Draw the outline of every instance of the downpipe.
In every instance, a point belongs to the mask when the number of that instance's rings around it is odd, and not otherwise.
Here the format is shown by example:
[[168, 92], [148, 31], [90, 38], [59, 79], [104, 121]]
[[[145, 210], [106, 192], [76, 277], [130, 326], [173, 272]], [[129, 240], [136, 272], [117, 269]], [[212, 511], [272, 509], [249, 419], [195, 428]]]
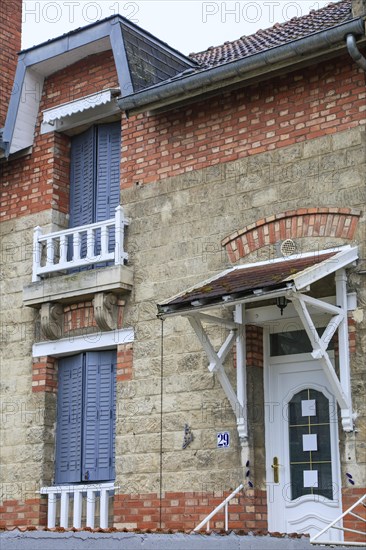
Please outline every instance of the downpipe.
[[348, 52], [351, 57], [360, 68], [365, 72], [366, 72], [366, 58], [362, 55], [357, 46], [356, 39], [354, 34], [348, 34], [346, 37], [346, 43]]

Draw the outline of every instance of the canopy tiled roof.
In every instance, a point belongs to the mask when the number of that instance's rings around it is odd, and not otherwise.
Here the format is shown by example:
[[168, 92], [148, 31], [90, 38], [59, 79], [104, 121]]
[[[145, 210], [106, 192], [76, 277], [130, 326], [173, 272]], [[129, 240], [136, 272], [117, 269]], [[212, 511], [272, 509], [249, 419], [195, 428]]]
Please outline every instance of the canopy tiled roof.
[[205, 301], [226, 295], [241, 294], [249, 290], [252, 292], [258, 289], [273, 290], [284, 286], [283, 283], [287, 281], [291, 281], [291, 277], [304, 270], [328, 259], [336, 254], [335, 251], [327, 254], [316, 254], [303, 258], [299, 258], [270, 262], [260, 265], [235, 267], [220, 274], [216, 277], [201, 284], [170, 300], [169, 305], [189, 303], [195, 300], [201, 300]]
[[295, 17], [284, 23], [280, 24], [278, 23], [267, 29], [258, 31], [254, 34], [249, 36], [243, 36], [236, 40], [215, 47], [211, 47], [202, 52], [190, 54], [190, 57], [196, 61], [204, 68], [208, 68], [218, 66], [229, 62], [238, 60], [293, 41], [299, 39], [306, 37], [312, 34], [340, 24], [352, 19], [352, 15], [351, 0], [342, 0], [341, 2], [333, 3], [317, 11], [312, 11], [307, 15], [299, 17]]
[[158, 305], [159, 314], [166, 315], [183, 311], [196, 310], [202, 307], [216, 307], [220, 304], [230, 304], [238, 301], [269, 298], [275, 294], [287, 292], [290, 288], [300, 290], [308, 288], [310, 284], [349, 264], [357, 258], [357, 248], [346, 246], [338, 249], [319, 251], [291, 257], [274, 259], [258, 263], [238, 266], [228, 269], [204, 281], [199, 283], [168, 299]]

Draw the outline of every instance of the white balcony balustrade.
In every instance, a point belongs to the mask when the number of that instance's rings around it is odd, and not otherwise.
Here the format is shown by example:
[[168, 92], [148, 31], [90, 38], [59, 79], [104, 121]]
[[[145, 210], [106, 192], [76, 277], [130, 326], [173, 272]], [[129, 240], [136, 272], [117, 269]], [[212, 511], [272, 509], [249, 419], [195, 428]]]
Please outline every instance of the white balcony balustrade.
[[44, 275], [82, 267], [112, 262], [116, 265], [121, 265], [128, 259], [128, 255], [124, 250], [124, 230], [128, 223], [122, 207], [118, 206], [116, 210], [115, 218], [104, 221], [63, 230], [43, 235], [42, 230], [39, 226], [34, 229], [33, 248], [33, 267], [32, 282], [38, 282]]
[[[112, 481], [108, 483], [77, 485], [73, 485], [42, 487], [38, 493], [48, 496], [48, 507], [47, 522], [48, 528], [54, 528], [58, 526], [66, 528], [70, 527], [79, 528], [85, 523], [85, 527], [108, 529], [108, 520], [109, 500], [117, 488]], [[98, 499], [99, 514], [96, 514], [96, 506]], [[99, 516], [99, 524], [96, 526], [96, 518]]]

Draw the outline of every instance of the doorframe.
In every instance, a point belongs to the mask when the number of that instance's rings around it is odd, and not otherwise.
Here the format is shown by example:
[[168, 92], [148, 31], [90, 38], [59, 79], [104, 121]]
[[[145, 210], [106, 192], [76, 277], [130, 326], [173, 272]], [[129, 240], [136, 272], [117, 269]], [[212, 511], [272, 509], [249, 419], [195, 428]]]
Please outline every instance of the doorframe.
[[[269, 369], [271, 364], [288, 364], [292, 362], [317, 362], [309, 353], [296, 354], [270, 357], [270, 334], [272, 332], [268, 326], [263, 328], [263, 372], [264, 394], [264, 403], [271, 403], [270, 384], [270, 373]], [[334, 500], [329, 502], [329, 507], [343, 509], [342, 496], [341, 467], [341, 460], [339, 448], [339, 418], [337, 401], [334, 395], [325, 387], [315, 383], [313, 388], [325, 392], [327, 399], [331, 398], [335, 407], [334, 411], [336, 426], [336, 432], [331, 439], [332, 476], [339, 481], [338, 491], [334, 491], [336, 496]], [[265, 452], [265, 480], [267, 499], [268, 527], [276, 517], [271, 518], [272, 507], [269, 500], [272, 493], [270, 488], [272, 481], [268, 475], [271, 470], [272, 456], [271, 441], [266, 419], [266, 415], [264, 412]], [[309, 386], [300, 381], [293, 392], [286, 394], [286, 398], [290, 399], [294, 394]], [[289, 450], [288, 439], [281, 442], [287, 457]], [[301, 497], [303, 502], [312, 501], [312, 495], [305, 495]], [[285, 472], [284, 479], [289, 481], [289, 472]], [[331, 359], [334, 360], [334, 352], [330, 350], [329, 354]], [[296, 506], [296, 500], [294, 503], [290, 503], [287, 507], [292, 507]], [[281, 327], [275, 327], [278, 328], [275, 332], [280, 332]], [[319, 370], [323, 373], [323, 369], [319, 365]], [[276, 527], [272, 530], [279, 531]], [[278, 324], [282, 325], [281, 319]], [[333, 456], [336, 458], [333, 462]]]

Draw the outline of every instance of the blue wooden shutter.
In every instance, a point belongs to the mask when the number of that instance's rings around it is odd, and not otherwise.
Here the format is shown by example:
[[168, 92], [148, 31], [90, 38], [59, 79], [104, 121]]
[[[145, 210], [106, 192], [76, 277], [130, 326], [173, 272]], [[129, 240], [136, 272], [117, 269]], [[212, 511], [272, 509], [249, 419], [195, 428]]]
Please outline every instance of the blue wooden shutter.
[[56, 439], [56, 463], [55, 482], [60, 484], [65, 483], [80, 482], [81, 478], [81, 452], [82, 428], [82, 355], [61, 359], [59, 363], [58, 386], [57, 416]]
[[115, 415], [116, 400], [115, 395], [116, 355], [115, 351], [102, 351], [100, 352], [90, 352], [86, 354], [85, 389], [83, 446], [83, 480], [98, 481], [115, 479], [114, 463]]
[[70, 227], [75, 227], [92, 223], [94, 221], [95, 165], [95, 128], [91, 128], [83, 133], [74, 137], [71, 143], [71, 162], [70, 185]]
[[[76, 227], [89, 224], [94, 222], [95, 212], [95, 128], [90, 129], [72, 139], [71, 146], [70, 196], [70, 227]], [[87, 249], [87, 237], [85, 233], [81, 240], [81, 257], [86, 257]], [[72, 256], [72, 242], [69, 245], [70, 250], [68, 256], [69, 260]]]
[[121, 140], [121, 128], [120, 123], [112, 123], [114, 124], [100, 125], [98, 128], [98, 137], [97, 150], [98, 158], [97, 167], [96, 202], [96, 221], [102, 221], [114, 217], [115, 208], [118, 206], [120, 197], [120, 162]]
[[[116, 208], [120, 201], [120, 165], [121, 143], [121, 128], [120, 123], [112, 123], [114, 124], [99, 125], [98, 130], [97, 153], [97, 170], [96, 193], [96, 221], [103, 221], [114, 217]], [[111, 232], [109, 240], [109, 251], [114, 250], [115, 240], [114, 232]]]

